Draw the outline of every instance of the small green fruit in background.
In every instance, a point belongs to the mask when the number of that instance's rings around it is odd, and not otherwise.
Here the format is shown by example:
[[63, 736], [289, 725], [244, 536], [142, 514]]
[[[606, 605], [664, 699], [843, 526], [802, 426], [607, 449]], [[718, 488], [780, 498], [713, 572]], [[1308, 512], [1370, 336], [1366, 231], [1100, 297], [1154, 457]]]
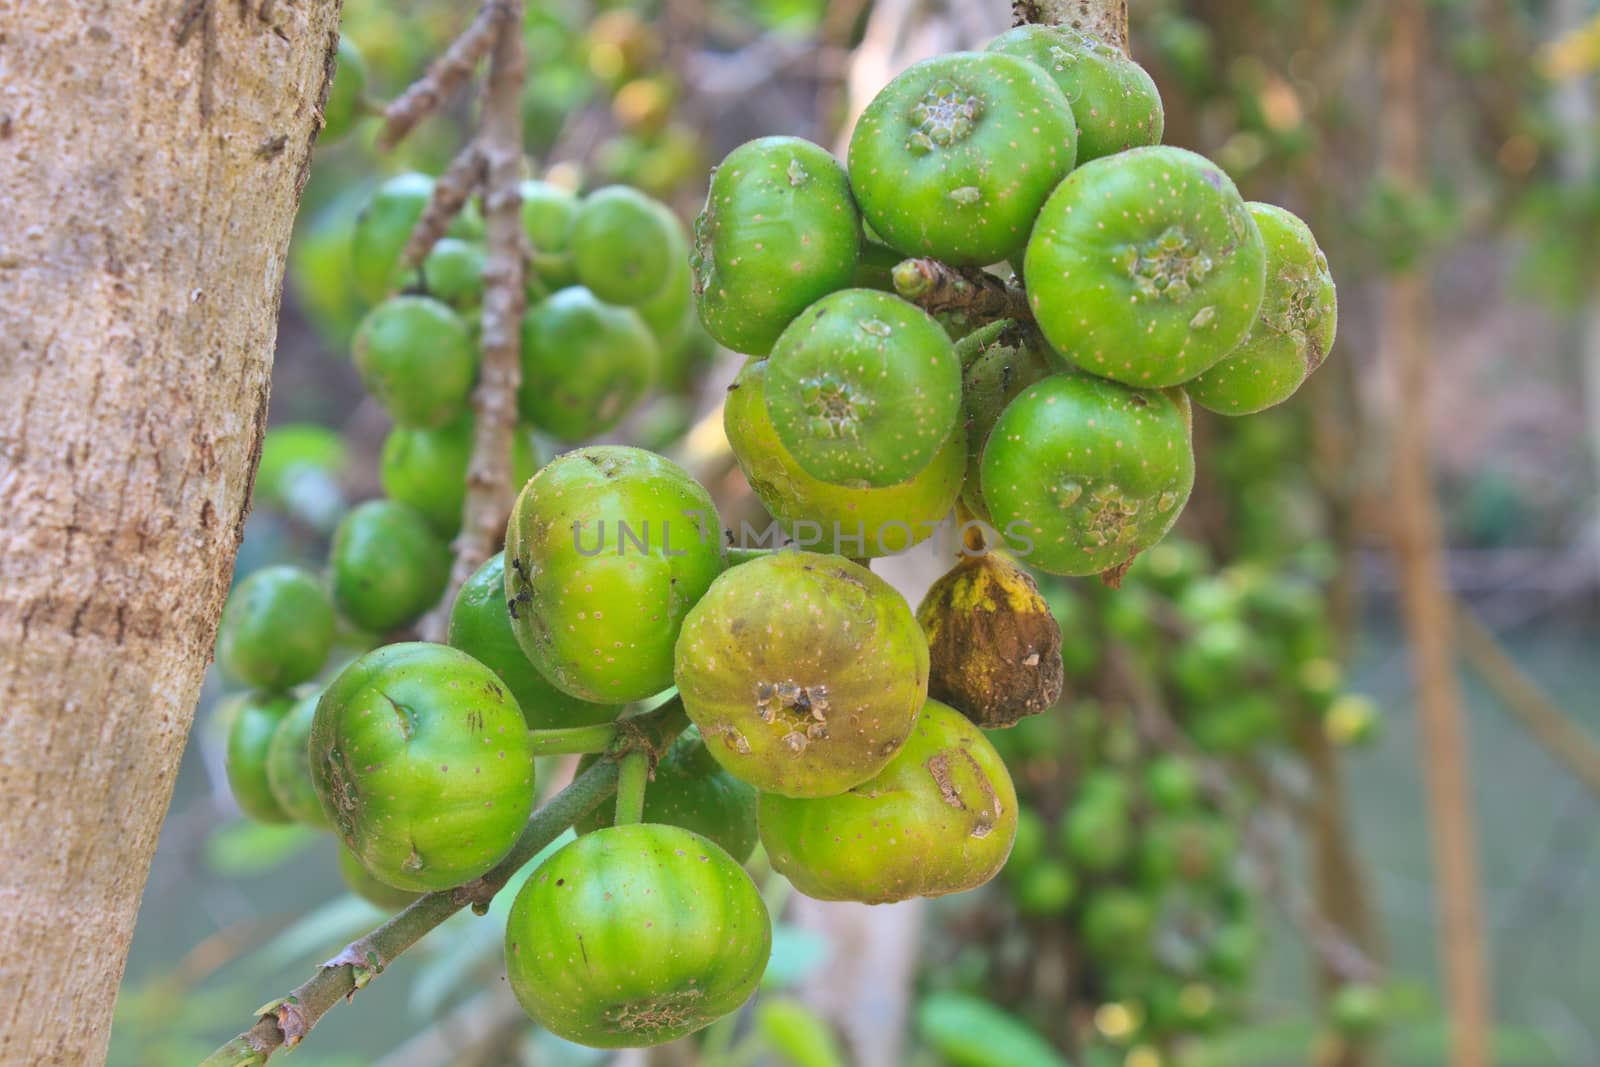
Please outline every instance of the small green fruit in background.
[[1231, 179], [1211, 161], [1183, 149], [1161, 146], [1135, 149], [1090, 162], [1074, 171], [1052, 194], [1040, 212], [1027, 248], [1024, 270], [1030, 303], [1046, 340], [1059, 354], [1089, 373], [1142, 388], [1173, 386], [1198, 376], [1230, 353], [1249, 332], [1264, 299], [1266, 253], [1260, 231]]
[[1103, 962], [1134, 962], [1146, 959], [1152, 951], [1156, 922], [1155, 906], [1149, 897], [1134, 890], [1118, 887], [1096, 888], [1085, 904], [1081, 928], [1085, 946], [1096, 959]]
[[526, 312], [522, 324], [522, 380], [517, 400], [521, 416], [562, 441], [577, 442], [614, 428], [654, 383], [660, 356], [656, 340], [636, 311], [606, 303], [587, 288], [572, 287], [555, 293]]
[[675, 678], [687, 712], [700, 729], [711, 754], [731, 772], [765, 792], [795, 797], [829, 796], [857, 786], [882, 771], [904, 743], [926, 700], [929, 664], [927, 643], [908, 605], [896, 590], [869, 570], [837, 556], [785, 550], [726, 570], [689, 612], [677, 644]]
[[536, 280], [550, 290], [565, 288], [578, 282], [572, 253], [572, 237], [579, 205], [576, 196], [567, 190], [543, 181], [525, 181], [519, 186], [523, 227], [531, 246], [530, 267], [530, 282]]
[[1112, 792], [1083, 792], [1064, 813], [1059, 829], [1061, 846], [1068, 859], [1084, 870], [1095, 873], [1109, 873], [1124, 864], [1131, 854], [1134, 843], [1134, 830], [1131, 811], [1125, 790]]
[[1069, 102], [1078, 128], [1077, 159], [1078, 165], [1131, 148], [1159, 144], [1164, 130], [1164, 111], [1158, 89], [1148, 72], [1120, 49], [1099, 38], [1070, 27], [1027, 25], [1005, 32], [987, 46], [988, 51], [1009, 54], [1033, 62], [1050, 75]]
[[512, 691], [530, 729], [554, 729], [597, 724], [614, 720], [622, 710], [619, 705], [595, 704], [570, 695], [555, 687], [534, 667], [513, 634], [506, 596], [503, 552], [493, 555], [464, 583], [454, 603], [449, 619], [448, 644], [474, 657], [495, 672]]
[[334, 533], [330, 554], [333, 599], [341, 615], [362, 628], [382, 634], [416, 620], [437, 603], [448, 583], [451, 560], [449, 548], [418, 510], [386, 499], [362, 503], [346, 515]]
[[1077, 161], [1077, 129], [1070, 104], [1050, 76], [1031, 62], [998, 53], [954, 53], [918, 62], [892, 80], [868, 105], [856, 126], [849, 147], [849, 176], [864, 217], [887, 244], [906, 254], [980, 266], [998, 262], [1023, 249], [1041, 205]]
[[368, 873], [393, 887], [418, 892], [444, 890], [485, 874], [511, 849], [531, 812], [534, 794], [534, 756], [522, 712], [498, 676], [466, 654], [442, 645], [415, 642], [389, 645], [356, 659], [331, 683], [319, 701], [309, 742], [312, 778], [325, 814]]
[[572, 253], [578, 281], [605, 302], [628, 307], [646, 303], [659, 293], [672, 274], [672, 257], [682, 253], [681, 242], [674, 242], [675, 233], [659, 212], [657, 203], [639, 191], [626, 186], [610, 186], [592, 192], [579, 202], [572, 233]]
[[311, 777], [309, 749], [309, 738], [321, 692], [315, 692], [295, 701], [292, 707], [279, 723], [267, 747], [265, 767], [269, 788], [279, 808], [294, 821], [320, 829], [331, 829], [331, 824], [321, 806]]
[[1146, 768], [1144, 776], [1145, 795], [1157, 811], [1172, 813], [1192, 810], [1200, 801], [1201, 785], [1199, 774], [1193, 763], [1181, 756], [1163, 755], [1152, 760]]
[[1246, 205], [1262, 234], [1267, 254], [1265, 294], [1257, 318], [1243, 341], [1224, 359], [1186, 386], [1186, 390], [1200, 406], [1224, 415], [1243, 415], [1257, 412], [1287, 400], [1323, 362], [1334, 344], [1337, 326], [1337, 293], [1326, 259], [1308, 226], [1294, 214], [1273, 205], [1253, 202]]
[[532, 874], [516, 897], [506, 925], [506, 972], [519, 1003], [537, 1023], [566, 1040], [601, 1048], [650, 1046], [691, 1034], [738, 1009], [756, 989], [771, 951], [771, 926], [766, 906], [751, 879], [721, 847], [685, 829], [662, 825], [633, 824], [594, 831], [563, 847]]
[[1026, 868], [1016, 879], [1013, 891], [1013, 898], [1018, 911], [1022, 915], [1039, 918], [1060, 917], [1072, 904], [1078, 895], [1078, 881], [1069, 865], [1057, 859], [1050, 858]]
[[226, 773], [231, 790], [242, 812], [250, 818], [267, 823], [289, 823], [292, 818], [280, 805], [271, 790], [267, 772], [268, 749], [277, 727], [289, 713], [294, 703], [292, 696], [280, 693], [254, 693], [235, 698], [222, 708], [221, 714], [230, 717], [225, 760]]
[[784, 331], [767, 362], [766, 403], [777, 436], [804, 470], [823, 481], [843, 486], [880, 488], [904, 483], [926, 469], [948, 441], [960, 422], [961, 374], [954, 347], [945, 331], [920, 308], [889, 294], [855, 288], [830, 295], [809, 308]]
[[1164, 392], [1134, 389], [1090, 376], [1057, 375], [1035, 384], [1011, 402], [995, 425], [983, 454], [981, 470], [983, 497], [994, 525], [1003, 532], [1016, 555], [1031, 567], [1054, 574], [1083, 575], [1104, 572], [1122, 566], [1161, 539], [1177, 519], [1190, 494], [1194, 478], [1194, 456], [1182, 405]]
[[[427, 430], [395, 426], [384, 441], [379, 475], [385, 494], [392, 500], [417, 509], [442, 538], [453, 538], [460, 530], [466, 495], [466, 477], [474, 442], [475, 418], [470, 409], [442, 427]], [[513, 485], [519, 488], [534, 475], [539, 466], [536, 446], [528, 427], [519, 425], [513, 432]]]
[[[697, 729], [692, 726], [677, 739], [656, 766], [645, 796], [643, 822], [670, 825], [690, 830], [718, 844], [739, 864], [748, 861], [758, 841], [756, 789], [730, 774], [709, 754]], [[577, 831], [586, 833], [612, 825], [616, 806], [603, 804], [577, 822]], [[593, 764], [600, 756], [586, 756], [580, 765], [580, 772]]]
[[553, 460], [528, 483], [515, 503], [508, 531], [506, 555], [506, 597], [510, 605], [512, 629], [527, 656], [547, 679], [568, 694], [598, 703], [618, 704], [651, 696], [673, 685], [673, 647], [687, 613], [721, 571], [724, 563], [722, 527], [709, 493], [678, 466], [646, 450], [617, 446], [578, 449]]
[[862, 239], [860, 216], [843, 167], [824, 148], [795, 137], [768, 137], [746, 143], [733, 151], [714, 172], [704, 210], [695, 222], [694, 285], [701, 320], [713, 338], [735, 351], [765, 356], [791, 321], [818, 299], [851, 285]]
[[1363, 695], [1347, 693], [1334, 699], [1323, 715], [1323, 727], [1325, 735], [1334, 743], [1343, 746], [1363, 745], [1372, 743], [1381, 733], [1383, 724], [1382, 711], [1374, 701]]
[[386, 179], [359, 213], [351, 237], [351, 265], [358, 293], [368, 304], [378, 304], [391, 292], [406, 287], [409, 273], [414, 279], [414, 272], [400, 271], [400, 258], [432, 194], [435, 182], [430, 176], [412, 171]]
[[940, 896], [976, 888], [992, 879], [1006, 862], [1016, 831], [1017, 797], [1004, 762], [981, 731], [954, 709], [930, 699], [896, 757], [869, 781], [836, 796], [792, 798], [764, 792], [759, 805], [760, 836], [775, 869], [790, 879], [799, 891], [818, 899], [885, 903], [920, 896]]
[[670, 235], [669, 269], [666, 281], [657, 293], [634, 309], [654, 336], [664, 362], [676, 357], [687, 342], [691, 326], [696, 324], [692, 287], [689, 242], [682, 223], [665, 204], [655, 203], [653, 207], [662, 221], [665, 232]]
[[353, 358], [364, 385], [397, 424], [417, 428], [435, 428], [452, 420], [464, 410], [477, 376], [479, 355], [466, 322], [447, 305], [427, 297], [403, 296], [389, 299], [369, 312], [358, 328], [353, 346]]
[[422, 268], [423, 287], [426, 294], [461, 312], [475, 308], [481, 303], [483, 291], [483, 271], [486, 260], [486, 250], [481, 244], [451, 237], [444, 237], [439, 240], [423, 261]]
[[1329, 1007], [1330, 1021], [1342, 1034], [1359, 1037], [1371, 1036], [1382, 1027], [1386, 1013], [1385, 996], [1381, 988], [1366, 983], [1350, 983], [1340, 987], [1334, 995]]
[[319, 577], [295, 566], [272, 566], [256, 571], [238, 584], [228, 597], [219, 627], [218, 659], [225, 673], [239, 681], [262, 689], [282, 690], [311, 678], [322, 669], [332, 647], [335, 619], [330, 595]]
[[359, 48], [348, 37], [340, 36], [336, 56], [336, 68], [322, 112], [323, 126], [318, 138], [326, 143], [343, 138], [363, 115], [367, 75], [365, 62]]

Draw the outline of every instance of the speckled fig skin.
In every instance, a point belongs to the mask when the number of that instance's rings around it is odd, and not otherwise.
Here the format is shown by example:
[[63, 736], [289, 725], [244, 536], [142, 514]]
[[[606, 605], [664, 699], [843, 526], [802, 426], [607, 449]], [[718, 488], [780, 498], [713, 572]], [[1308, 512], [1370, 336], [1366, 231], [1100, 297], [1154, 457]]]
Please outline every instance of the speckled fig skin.
[[1182, 149], [1160, 146], [1134, 149], [1084, 164], [1065, 179], [1041, 209], [1025, 256], [1024, 271], [1030, 302], [1042, 333], [1056, 352], [1089, 373], [1142, 388], [1173, 386], [1198, 376], [1232, 351], [1250, 330], [1261, 304], [1265, 282], [1265, 251], [1260, 231], [1230, 178], [1206, 158]]
[[[697, 728], [691, 726], [681, 734], [654, 767], [645, 798], [642, 822], [676, 826], [693, 831], [722, 847], [737, 863], [747, 863], [758, 841], [756, 815], [757, 793], [753, 787], [727, 772], [708, 752]], [[603, 803], [575, 823], [578, 833], [587, 833], [613, 825], [616, 805]], [[579, 774], [600, 759], [600, 755], [589, 755], [579, 763]]]
[[1337, 292], [1325, 257], [1308, 226], [1294, 214], [1274, 205], [1252, 202], [1246, 205], [1263, 235], [1267, 252], [1267, 284], [1261, 309], [1249, 334], [1231, 354], [1185, 387], [1196, 404], [1223, 415], [1243, 415], [1257, 412], [1287, 400], [1324, 361], [1334, 342], [1337, 325]]
[[469, 654], [494, 671], [510, 688], [530, 729], [559, 729], [614, 721], [622, 711], [622, 705], [591, 703], [570, 695], [555, 687], [536, 669], [521, 648], [511, 626], [505, 590], [504, 552], [493, 555], [463, 585], [452, 606], [448, 626], [448, 644]]
[[1030, 60], [1048, 73], [1070, 103], [1077, 126], [1077, 165], [1131, 148], [1159, 144], [1164, 130], [1164, 110], [1156, 84], [1145, 69], [1113, 45], [1093, 35], [1070, 27], [1032, 25], [1017, 27], [999, 36], [986, 49]]
[[1011, 547], [1028, 566], [1054, 574], [1085, 575], [1115, 570], [1161, 539], [1176, 520], [1191, 493], [1194, 477], [1194, 458], [1184, 406], [1164, 391], [1138, 390], [1089, 376], [1058, 375], [1035, 384], [1014, 400], [1001, 415], [983, 452], [982, 489], [995, 528], [1005, 531]]
[[[962, 489], [966, 452], [966, 435], [959, 427], [927, 467], [908, 481], [882, 488], [847, 488], [823, 482], [805, 471], [778, 439], [765, 406], [766, 361], [751, 360], [729, 388], [724, 407], [724, 429], [733, 452], [749, 484], [789, 537], [821, 537], [812, 547], [845, 554], [853, 558], [874, 558], [899, 553], [927, 539], [950, 511]], [[797, 523], [816, 523], [816, 527], [797, 528]]]
[[795, 137], [768, 137], [746, 143], [731, 153], [714, 172], [705, 207], [695, 223], [694, 286], [701, 321], [713, 338], [735, 351], [765, 356], [787, 325], [811, 303], [852, 283], [862, 239], [861, 221], [844, 168], [824, 148]]
[[673, 684], [673, 648], [686, 615], [723, 568], [723, 534], [710, 495], [677, 465], [645, 450], [617, 445], [577, 449], [552, 461], [527, 484], [515, 504], [508, 530], [505, 580], [512, 630], [527, 656], [551, 684], [573, 696], [597, 703], [618, 704], [655, 695]]
[[566, 1040], [598, 1048], [641, 1047], [663, 1043], [697, 1031], [738, 1009], [756, 989], [771, 954], [771, 922], [755, 883], [725, 851], [707, 839], [676, 826], [633, 824], [587, 833], [554, 854], [531, 875], [517, 895], [506, 922], [506, 975], [521, 1006], [537, 1023]]
[[837, 556], [785, 550], [735, 567], [723, 574], [688, 615], [676, 650], [676, 680], [686, 711], [699, 728], [712, 755], [733, 774], [765, 792], [798, 797], [828, 796], [842, 792], [877, 774], [900, 749], [926, 699], [929, 665], [927, 643], [908, 605], [892, 587], [865, 568]]
[[1010, 319], [988, 324], [957, 343], [956, 351], [963, 368], [962, 397], [968, 457], [961, 499], [976, 516], [988, 520], [988, 512], [982, 498], [980, 474], [982, 451], [997, 420], [1010, 401], [1035, 382], [1060, 372], [1059, 362], [1035, 329]]
[[864, 217], [885, 242], [908, 255], [931, 256], [951, 263], [983, 266], [1005, 259], [1023, 248], [1040, 205], [1076, 162], [1077, 129], [1070, 104], [1047, 72], [1029, 61], [997, 53], [954, 53], [918, 62], [892, 80], [864, 110], [849, 145], [849, 175]]
[[605, 304], [587, 288], [573, 287], [558, 292], [526, 311], [522, 324], [522, 379], [517, 398], [520, 415], [552, 436], [568, 442], [590, 438], [614, 427], [650, 388], [659, 369], [659, 347], [648, 327], [632, 309]]
[[978, 728], [949, 706], [929, 700], [900, 753], [877, 776], [837, 796], [798, 800], [764, 793], [759, 804], [760, 835], [775, 869], [789, 878], [800, 892], [817, 899], [888, 903], [920, 896], [934, 897], [976, 888], [993, 878], [1005, 864], [1015, 838], [1018, 806], [1014, 785], [1000, 755]]
[[384, 646], [357, 659], [335, 678], [319, 701], [309, 740], [312, 779], [324, 812], [340, 837], [371, 875], [397, 888], [420, 893], [447, 889], [486, 874], [512, 847], [531, 811], [534, 797], [534, 757], [522, 713], [506, 687], [493, 672], [464, 653], [442, 645], [416, 642]]
[[961, 388], [959, 363], [949, 336], [926, 312], [897, 297], [872, 290], [850, 289], [827, 296], [802, 313], [783, 333], [769, 358], [765, 389], [767, 410], [778, 438], [803, 470], [822, 481], [842, 486], [880, 488], [904, 483], [927, 468], [960, 423]]

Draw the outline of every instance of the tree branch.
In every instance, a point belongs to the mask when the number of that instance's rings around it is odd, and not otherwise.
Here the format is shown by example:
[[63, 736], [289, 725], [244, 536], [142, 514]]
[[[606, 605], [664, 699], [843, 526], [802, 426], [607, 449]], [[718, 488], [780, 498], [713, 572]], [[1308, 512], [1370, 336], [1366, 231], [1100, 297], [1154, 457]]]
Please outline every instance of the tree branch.
[[501, 26], [510, 26], [512, 35], [520, 36], [521, 0], [485, 0], [474, 22], [438, 57], [421, 78], [384, 109], [384, 124], [375, 143], [380, 150], [391, 150], [425, 118], [436, 111], [466, 80], [477, 65], [504, 35], [500, 33]]
[[1037, 24], [1070, 26], [1101, 38], [1127, 52], [1129, 47], [1128, 18], [1128, 6], [1126, 0], [1012, 0], [1014, 25]]
[[520, 330], [525, 301], [526, 244], [521, 219], [520, 183], [523, 177], [521, 98], [527, 74], [527, 55], [521, 33], [522, 0], [488, 0], [487, 6], [505, 11], [505, 31], [498, 36], [491, 59], [489, 82], [475, 153], [482, 161], [488, 251], [484, 272], [480, 377], [472, 399], [475, 415], [473, 449], [467, 472], [462, 527], [454, 545], [455, 560], [450, 581], [439, 606], [423, 621], [423, 635], [436, 640], [443, 636], [456, 592], [482, 563], [501, 547], [515, 489], [512, 483], [512, 441], [517, 419], [517, 397], [521, 374]]
[[[1468, 759], [1468, 740], [1453, 650], [1453, 620], [1443, 573], [1443, 542], [1428, 449], [1431, 311], [1428, 278], [1419, 264], [1390, 276], [1378, 337], [1395, 382], [1391, 451], [1392, 548], [1400, 576], [1401, 604], [1416, 690], [1420, 761], [1427, 802], [1439, 923], [1439, 948], [1452, 1030], [1449, 1063], [1454, 1067], [1487, 1067], [1491, 1062], [1490, 1033], [1491, 1001]], [[1403, 188], [1420, 188], [1426, 180], [1423, 88], [1428, 51], [1425, 0], [1399, 0], [1389, 6], [1389, 34], [1383, 64], [1386, 104], [1381, 141], [1381, 171]]]
[[676, 699], [638, 719], [627, 732], [629, 743], [597, 762], [534, 814], [508, 855], [484, 877], [449, 890], [427, 894], [364, 937], [348, 944], [318, 970], [317, 974], [284, 997], [262, 1006], [257, 1023], [210, 1055], [200, 1067], [262, 1067], [279, 1048], [293, 1048], [339, 1000], [353, 996], [422, 937], [466, 906], [482, 915], [491, 900], [515, 874], [574, 823], [609, 798], [617, 789], [619, 762], [639, 750], [649, 759], [657, 758], [689, 724], [681, 703]]
[[458, 153], [444, 173], [436, 180], [432, 195], [413, 231], [402, 254], [402, 265], [407, 271], [419, 267], [459, 215], [471, 197], [482, 186], [484, 175], [484, 159], [476, 144], [469, 144]]
[[1504, 649], [1489, 630], [1466, 605], [1457, 604], [1455, 619], [1464, 657], [1469, 666], [1551, 757], [1563, 765], [1594, 795], [1600, 796], [1600, 744], [1553, 702]]
[[1282, 851], [1273, 829], [1259, 821], [1251, 838], [1250, 851], [1266, 892], [1279, 902], [1285, 913], [1301, 932], [1324, 968], [1338, 976], [1342, 982], [1378, 983], [1383, 979], [1383, 971], [1344, 932], [1317, 909], [1300, 886], [1284, 876], [1282, 868]]

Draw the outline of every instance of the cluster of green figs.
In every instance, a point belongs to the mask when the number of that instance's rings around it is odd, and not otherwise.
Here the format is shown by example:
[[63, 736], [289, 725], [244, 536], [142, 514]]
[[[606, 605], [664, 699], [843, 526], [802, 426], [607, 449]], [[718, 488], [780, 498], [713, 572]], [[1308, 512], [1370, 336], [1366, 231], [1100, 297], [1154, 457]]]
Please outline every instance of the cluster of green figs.
[[842, 557], [796, 550], [729, 553], [711, 496], [681, 468], [645, 449], [605, 445], [576, 449], [545, 465], [520, 492], [503, 549], [464, 584], [451, 609], [447, 644], [400, 641], [357, 656], [319, 690], [293, 691], [324, 670], [334, 642], [335, 602], [315, 575], [286, 566], [258, 571], [238, 586], [225, 609], [218, 652], [225, 671], [260, 691], [239, 700], [229, 738], [229, 777], [242, 808], [256, 818], [321, 825], [339, 834], [354, 887], [387, 904], [479, 879], [510, 852], [532, 811], [539, 731], [608, 723], [652, 705], [673, 689], [692, 723], [654, 768], [640, 823], [612, 825], [609, 811], [579, 820], [580, 837], [540, 865], [521, 888], [507, 924], [507, 973], [531, 1017], [562, 1037], [597, 1046], [648, 1045], [693, 1032], [743, 1003], [765, 970], [771, 927], [759, 890], [742, 867], [760, 840], [773, 866], [804, 892], [821, 899], [884, 902], [956, 892], [986, 883], [1003, 867], [1016, 831], [1017, 798], [1002, 759], [982, 731], [959, 712], [928, 697], [929, 645], [907, 601], [868, 568]]
[[[1158, 541], [1172, 527], [1192, 489], [1191, 401], [1228, 416], [1256, 412], [1287, 399], [1322, 361], [1335, 339], [1336, 293], [1325, 259], [1305, 224], [1278, 206], [1245, 202], [1224, 171], [1196, 153], [1162, 145], [1162, 102], [1148, 73], [1117, 49], [1075, 30], [1028, 25], [999, 36], [984, 52], [949, 54], [918, 63], [893, 80], [867, 107], [850, 140], [847, 165], [812, 143], [786, 136], [756, 140], [732, 152], [717, 170], [695, 234], [695, 288], [703, 322], [716, 341], [751, 357], [727, 412], [729, 437], [754, 487], [779, 520], [837, 520], [854, 533], [863, 512], [911, 524], [942, 517], [958, 498], [1037, 570], [1074, 576], [1112, 571]], [[968, 286], [1008, 286], [1029, 311], [972, 333], [970, 316], [942, 322], [894, 292], [907, 256], [966, 271]]]
[[[1187, 398], [1238, 413], [1288, 396], [1332, 343], [1333, 285], [1305, 227], [1277, 210], [1243, 204], [1228, 177], [1197, 155], [1159, 146], [1162, 108], [1148, 77], [1113, 49], [1069, 31], [1027, 28], [1002, 36], [987, 52], [942, 56], [906, 70], [867, 107], [844, 168], [815, 145], [780, 137], [742, 146], [715, 173], [692, 251], [666, 210], [616, 186], [578, 198], [536, 182], [522, 190], [531, 264], [519, 409], [526, 422], [559, 441], [578, 442], [616, 427], [678, 335], [698, 330], [750, 356], [724, 407], [729, 441], [752, 486], [781, 524], [849, 525], [849, 552], [730, 551], [711, 494], [675, 463], [637, 447], [579, 446], [540, 468], [521, 439], [506, 546], [469, 578], [451, 605], [447, 643], [386, 643], [329, 670], [340, 619], [369, 634], [402, 633], [443, 595], [474, 429], [467, 401], [477, 373], [476, 315], [486, 267], [478, 217], [469, 211], [414, 274], [399, 265], [432, 183], [410, 175], [387, 182], [355, 227], [353, 277], [377, 304], [356, 333], [355, 365], [397, 426], [384, 451], [385, 499], [357, 506], [336, 530], [327, 579], [289, 567], [260, 571], [239, 585], [223, 613], [221, 666], [256, 692], [239, 700], [229, 738], [229, 778], [248, 815], [329, 827], [341, 840], [351, 885], [388, 904], [482, 879], [511, 852], [533, 811], [540, 732], [612, 723], [676, 699], [692, 725], [653, 768], [640, 821], [596, 812], [522, 883], [506, 927], [506, 974], [528, 1015], [562, 1038], [601, 1047], [650, 1045], [691, 1033], [739, 1007], [756, 987], [771, 951], [770, 916], [744, 864], [759, 842], [774, 868], [811, 897], [878, 903], [971, 890], [999, 873], [1018, 834], [1017, 790], [979, 715], [930, 696], [930, 637], [909, 604], [866, 564], [921, 540], [958, 502], [1029, 546], [1015, 553], [1043, 571], [1080, 575], [1119, 568], [1161, 537], [1179, 513], [1194, 479]], [[885, 262], [929, 256], [957, 269], [1016, 262], [1033, 312], [964, 336], [887, 289]]]

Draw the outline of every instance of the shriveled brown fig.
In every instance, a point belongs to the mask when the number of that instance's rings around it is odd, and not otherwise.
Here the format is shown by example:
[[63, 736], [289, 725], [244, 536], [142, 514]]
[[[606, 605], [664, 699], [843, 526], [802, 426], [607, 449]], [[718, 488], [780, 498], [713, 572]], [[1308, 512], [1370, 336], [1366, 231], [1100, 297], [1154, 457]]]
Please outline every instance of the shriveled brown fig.
[[983, 728], [1009, 727], [1054, 705], [1061, 693], [1064, 681], [1060, 629], [1031, 576], [1003, 556], [991, 552], [961, 561], [929, 590], [916, 613], [930, 647], [929, 695], [954, 707]]

